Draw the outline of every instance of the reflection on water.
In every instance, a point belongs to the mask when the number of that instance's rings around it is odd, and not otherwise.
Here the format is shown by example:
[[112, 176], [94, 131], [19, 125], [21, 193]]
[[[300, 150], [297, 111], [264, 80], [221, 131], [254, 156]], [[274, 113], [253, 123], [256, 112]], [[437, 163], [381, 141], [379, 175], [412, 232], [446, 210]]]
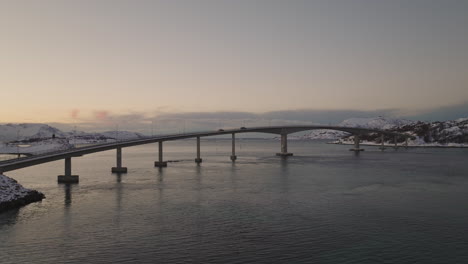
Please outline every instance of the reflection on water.
[[198, 165], [192, 160], [195, 154], [193, 141], [169, 142], [165, 145], [165, 158], [180, 161], [168, 164], [168, 168], [154, 168], [155, 146], [151, 145], [125, 149], [123, 163], [130, 171], [126, 174], [111, 174], [110, 169], [115, 161], [115, 150], [73, 159], [73, 173], [80, 175], [80, 184], [56, 184], [56, 176], [63, 171], [63, 162], [59, 161], [7, 173], [28, 188], [37, 188], [48, 196], [43, 202], [29, 205], [19, 210], [9, 211], [0, 215], [0, 258], [3, 263], [37, 262], [52, 263], [178, 263], [182, 262], [205, 263], [466, 263], [468, 259], [468, 236], [464, 231], [468, 217], [468, 210], [462, 201], [468, 200], [468, 170], [465, 164], [468, 151], [455, 149], [381, 151], [377, 148], [366, 148], [366, 152], [350, 152], [348, 146], [327, 145], [314, 142], [291, 141], [289, 148], [296, 155], [284, 159], [275, 156], [279, 142], [262, 140], [245, 142], [237, 150], [238, 161], [230, 162], [230, 141], [217, 140], [213, 142], [202, 141], [202, 163]]
[[65, 197], [64, 202], [65, 206], [68, 207], [71, 205], [72, 201], [72, 188], [73, 184], [63, 184]]

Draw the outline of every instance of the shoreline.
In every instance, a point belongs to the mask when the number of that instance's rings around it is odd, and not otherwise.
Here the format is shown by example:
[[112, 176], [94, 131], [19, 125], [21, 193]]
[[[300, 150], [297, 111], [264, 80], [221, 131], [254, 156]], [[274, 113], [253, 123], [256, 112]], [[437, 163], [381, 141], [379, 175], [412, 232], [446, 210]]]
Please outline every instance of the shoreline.
[[[435, 145], [407, 145], [409, 146], [401, 145], [397, 145], [398, 148], [468, 148], [468, 144], [467, 146], [453, 146]], [[338, 142], [340, 143], [334, 142], [327, 142], [327, 144], [346, 145], [354, 145], [354, 143], [352, 142], [346, 143], [348, 142]], [[358, 145], [363, 146], [367, 146], [380, 147], [383, 145], [379, 144], [365, 143], [361, 143]], [[384, 144], [383, 146], [386, 148], [393, 148], [396, 146], [392, 144], [393, 145]]]

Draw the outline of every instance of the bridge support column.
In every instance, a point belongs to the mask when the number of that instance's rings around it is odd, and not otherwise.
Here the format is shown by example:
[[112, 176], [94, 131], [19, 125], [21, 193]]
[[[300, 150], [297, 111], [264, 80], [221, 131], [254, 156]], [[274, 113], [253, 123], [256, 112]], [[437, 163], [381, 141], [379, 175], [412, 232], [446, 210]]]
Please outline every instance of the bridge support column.
[[65, 166], [64, 175], [59, 175], [58, 178], [58, 183], [78, 183], [79, 181], [79, 176], [77, 175], [72, 175], [71, 172], [71, 157], [66, 157], [65, 160]]
[[112, 167], [111, 169], [112, 173], [127, 173], [127, 169], [126, 167], [122, 167], [122, 147], [121, 149], [120, 147], [116, 149], [116, 167]]
[[385, 142], [384, 139], [384, 134], [381, 134], [381, 147], [380, 148], [382, 151], [385, 150], [384, 143]]
[[276, 153], [277, 156], [287, 157], [288, 156], [293, 156], [293, 153], [288, 153], [287, 146], [287, 134], [281, 134], [281, 151], [280, 153]]
[[232, 133], [232, 153], [230, 157], [230, 159], [234, 162], [237, 158], [236, 154], [235, 153], [235, 133]]
[[159, 146], [159, 160], [154, 162], [154, 166], [157, 167], [167, 167], [167, 162], [164, 162], [163, 159], [163, 141], [160, 141], [158, 142]]
[[200, 137], [195, 138], [197, 139], [197, 158], [195, 160], [196, 163], [198, 164], [202, 162], [202, 159], [200, 157]]
[[360, 151], [364, 151], [364, 149], [361, 149], [360, 146], [360, 140], [359, 135], [355, 134], [354, 137], [354, 148], [350, 149], [350, 151], [354, 151], [358, 152]]
[[394, 148], [397, 149], [398, 147], [398, 143], [397, 145], [398, 141], [397, 143], [397, 137], [395, 134], [394, 139]]
[[408, 148], [408, 139], [406, 136], [405, 141], [405, 148]]

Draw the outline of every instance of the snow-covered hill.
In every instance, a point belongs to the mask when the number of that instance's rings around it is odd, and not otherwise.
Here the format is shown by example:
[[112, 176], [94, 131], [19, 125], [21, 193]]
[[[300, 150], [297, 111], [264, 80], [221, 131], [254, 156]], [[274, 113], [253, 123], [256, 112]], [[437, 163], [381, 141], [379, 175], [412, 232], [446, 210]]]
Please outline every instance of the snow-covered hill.
[[[412, 135], [414, 138], [408, 141], [408, 146], [439, 146], [462, 147], [468, 146], [468, 118], [461, 118], [456, 120], [440, 122], [423, 122], [419, 121], [415, 122], [395, 122], [391, 123], [387, 126], [383, 124], [382, 128], [392, 131]], [[380, 135], [376, 134], [361, 135], [362, 143], [376, 144], [380, 144]], [[340, 139], [339, 142], [344, 143], [352, 143], [354, 137], [349, 135]], [[385, 137], [384, 139], [385, 143], [393, 144], [393, 137]], [[399, 137], [397, 142], [401, 143], [405, 140]]]
[[339, 139], [349, 134], [341, 131], [320, 129], [321, 130], [313, 130], [309, 132], [302, 137], [304, 139], [314, 139], [312, 140], [319, 139]]
[[394, 129], [394, 131], [405, 133], [409, 134], [414, 136], [415, 138], [412, 143], [415, 144], [438, 144], [443, 145], [455, 143], [456, 144], [464, 144], [468, 145], [468, 118], [461, 118], [456, 120], [440, 122], [415, 122], [415, 123], [399, 127]]
[[109, 131], [101, 133], [88, 133], [80, 131], [64, 132], [51, 126], [44, 124], [6, 124], [0, 126], [0, 153], [38, 154], [53, 151], [67, 149], [79, 144], [85, 144], [102, 143], [125, 140], [144, 138], [144, 135], [135, 132], [123, 131]]
[[[380, 129], [385, 130], [412, 124], [415, 122], [413, 121], [402, 119], [396, 119], [380, 117], [376, 117], [374, 118], [353, 118], [347, 119], [338, 124], [338, 126], [353, 127], [369, 128], [374, 129]], [[349, 135], [348, 133], [339, 131], [331, 130], [313, 130], [307, 134], [302, 137], [305, 139], [338, 139]]]
[[0, 125], [0, 142], [23, 141], [27, 141], [31, 142], [39, 140], [50, 139], [54, 136], [57, 138], [70, 139], [69, 138], [102, 140], [111, 139], [123, 140], [143, 138], [145, 136], [137, 132], [121, 131], [108, 131], [100, 133], [89, 133], [80, 131], [64, 132], [56, 128], [45, 124], [25, 123], [23, 124], [8, 124]]
[[379, 129], [386, 130], [404, 126], [409, 125], [414, 123], [414, 121], [402, 119], [397, 119], [381, 117], [377, 117], [375, 118], [353, 118], [347, 119], [340, 123], [339, 126], [352, 127], [368, 128], [375, 129]]
[[56, 128], [50, 126], [46, 124], [26, 123], [28, 124], [10, 124], [0, 125], [0, 142], [6, 142], [20, 140], [25, 140], [33, 138], [51, 138], [55, 134], [56, 137], [65, 137], [65, 133]]

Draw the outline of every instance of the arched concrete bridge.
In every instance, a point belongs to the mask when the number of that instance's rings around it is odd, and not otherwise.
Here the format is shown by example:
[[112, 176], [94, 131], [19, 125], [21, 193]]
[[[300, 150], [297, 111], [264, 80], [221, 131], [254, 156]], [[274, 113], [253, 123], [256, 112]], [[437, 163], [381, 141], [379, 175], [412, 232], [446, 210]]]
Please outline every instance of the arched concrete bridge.
[[146, 144], [159, 143], [159, 159], [153, 164], [157, 167], [166, 167], [168, 163], [163, 161], [163, 142], [191, 138], [197, 138], [197, 155], [195, 162], [199, 163], [203, 161], [200, 156], [200, 138], [204, 137], [228, 134], [232, 134], [232, 151], [231, 160], [235, 161], [237, 157], [235, 153], [235, 134], [242, 133], [264, 133], [277, 134], [281, 136], [281, 152], [277, 153], [278, 156], [291, 156], [287, 148], [287, 135], [293, 133], [310, 130], [324, 129], [341, 131], [350, 133], [355, 135], [353, 151], [361, 151], [359, 145], [360, 139], [360, 135], [372, 133], [379, 133], [382, 137], [382, 148], [383, 146], [383, 135], [393, 136], [395, 147], [397, 147], [397, 138], [405, 138], [407, 144], [407, 139], [413, 137], [409, 135], [384, 130], [360, 128], [333, 126], [271, 126], [267, 127], [258, 127], [220, 130], [216, 131], [195, 132], [191, 133], [164, 135], [132, 140], [121, 141], [65, 150], [53, 152], [21, 158], [3, 161], [0, 162], [0, 173], [58, 160], [65, 159], [65, 174], [58, 177], [58, 182], [78, 182], [78, 176], [71, 173], [71, 158], [93, 153], [98, 152], [116, 149], [117, 153], [116, 158], [116, 167], [112, 167], [112, 172], [121, 173], [127, 172], [127, 168], [122, 166], [122, 148]]

